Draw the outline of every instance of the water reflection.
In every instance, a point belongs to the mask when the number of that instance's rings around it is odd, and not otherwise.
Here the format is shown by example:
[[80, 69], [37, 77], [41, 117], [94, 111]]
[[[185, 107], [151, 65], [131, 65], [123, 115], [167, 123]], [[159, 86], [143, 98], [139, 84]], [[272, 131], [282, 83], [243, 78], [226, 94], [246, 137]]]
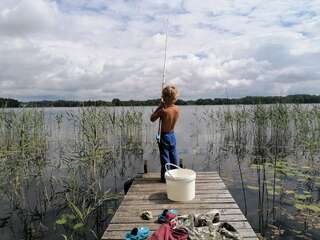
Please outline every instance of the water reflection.
[[41, 110], [32, 110], [2, 111], [0, 120], [1, 140], [1, 193], [3, 197], [1, 213], [1, 230], [6, 239], [55, 239], [64, 237], [66, 239], [97, 239], [101, 235], [116, 207], [121, 195], [110, 192], [118, 192], [119, 186], [127, 177], [132, 176], [139, 171], [142, 161], [142, 112], [124, 110], [119, 112], [114, 109], [94, 108], [82, 108], [76, 110], [54, 113]]
[[[101, 236], [121, 199], [124, 181], [143, 171], [143, 161], [148, 160], [150, 170], [158, 171], [159, 167], [158, 153], [155, 135], [157, 126], [148, 121], [152, 107], [139, 108], [75, 108], [71, 109], [55, 108], [46, 109], [0, 110], [0, 117], [0, 187], [1, 199], [0, 232], [2, 239], [63, 239], [62, 234], [67, 239], [95, 239]], [[176, 130], [179, 154], [187, 167], [200, 171], [217, 170], [221, 174], [235, 199], [257, 232], [270, 238], [288, 239], [296, 237], [315, 239], [320, 237], [319, 223], [320, 177], [319, 165], [320, 130], [320, 113], [318, 105], [258, 105], [256, 106], [213, 106], [181, 107], [181, 117]]]

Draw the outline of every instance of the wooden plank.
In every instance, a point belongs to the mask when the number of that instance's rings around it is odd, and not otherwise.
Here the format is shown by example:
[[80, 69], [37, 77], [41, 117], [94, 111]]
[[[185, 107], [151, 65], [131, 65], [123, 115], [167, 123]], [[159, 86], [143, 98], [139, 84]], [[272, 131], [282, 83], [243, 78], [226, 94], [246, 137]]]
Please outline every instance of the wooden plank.
[[[196, 187], [196, 197], [193, 201], [183, 202], [174, 202], [167, 199], [166, 190], [166, 184], [159, 182], [159, 173], [152, 173], [144, 174], [142, 178], [136, 178], [115, 214], [112, 220], [104, 234], [102, 239], [112, 239], [116, 240], [123, 239], [126, 232], [135, 227], [144, 226], [149, 227], [153, 232], [160, 226], [155, 221], [158, 215], [165, 209], [177, 209], [179, 214], [205, 213], [211, 210], [218, 210], [220, 213], [220, 220], [228, 222], [234, 226], [245, 240], [249, 240], [258, 239], [252, 228], [227, 189], [224, 183], [216, 172], [197, 172]], [[152, 211], [155, 218], [150, 221], [146, 221], [140, 218], [140, 213], [144, 210]]]
[[[143, 204], [145, 205], [134, 206], [134, 208], [142, 210], [151, 210], [176, 209], [174, 208], [181, 209], [195, 209], [193, 208], [200, 209], [237, 209], [238, 205], [234, 203], [222, 203], [206, 204], [202, 204], [182, 203], [176, 203], [172, 204]], [[131, 206], [131, 208], [125, 205], [120, 205], [119, 209], [117, 210], [124, 211], [129, 211], [133, 208]]]
[[156, 200], [152, 200], [148, 199], [144, 200], [135, 200], [133, 201], [125, 199], [122, 201], [122, 205], [129, 205], [129, 206], [133, 204], [137, 206], [149, 204], [162, 204], [160, 205], [167, 204], [174, 204], [178, 206], [181, 204], [207, 204], [224, 203], [235, 203], [235, 201], [233, 198], [229, 198], [211, 199], [199, 199], [199, 196], [198, 199], [196, 199], [186, 202], [175, 202], [168, 199]]
[[[115, 240], [123, 240], [126, 232], [116, 231], [110, 231], [102, 237], [102, 239]], [[256, 236], [256, 234], [251, 232], [245, 233], [247, 232], [241, 232], [240, 235], [242, 236], [243, 240], [259, 240]], [[151, 234], [153, 233], [151, 230]]]
[[[155, 183], [153, 184], [133, 184], [130, 189], [134, 190], [147, 189], [165, 190], [167, 185], [159, 183]], [[220, 183], [195, 183], [196, 189], [225, 189], [226, 187], [224, 183], [222, 182]]]
[[[125, 196], [124, 199], [133, 201], [136, 200], [148, 200], [146, 199], [153, 200], [165, 200], [167, 199], [167, 195], [165, 192], [162, 194], [153, 194], [155, 195], [149, 194], [142, 195], [138, 194], [130, 194]], [[209, 193], [196, 196], [196, 199], [217, 199], [232, 198], [231, 194], [226, 191], [226, 193], [222, 193], [216, 194]]]
[[[157, 180], [147, 181], [149, 180], [134, 180], [133, 183], [133, 185], [138, 185], [138, 186], [143, 184], [144, 185], [150, 186], [151, 185], [161, 185], [165, 186], [166, 184]], [[200, 180], [196, 180], [196, 185], [201, 185], [208, 184], [212, 185], [219, 184], [224, 184], [224, 182], [220, 179], [198, 179]]]
[[[197, 177], [196, 179], [196, 183], [216, 182], [223, 183], [222, 179], [218, 177]], [[134, 180], [135, 183], [151, 184], [158, 183], [162, 183], [164, 186], [165, 184], [160, 181], [160, 178], [153, 178], [147, 179], [143, 178], [139, 178]]]
[[[102, 238], [102, 239], [115, 240], [123, 240], [125, 235], [126, 231], [107, 231], [109, 232], [105, 232], [105, 233]], [[257, 236], [256, 235], [253, 230], [249, 229], [241, 229], [239, 232], [241, 236], [244, 240], [258, 240]], [[151, 231], [151, 235], [153, 232], [154, 231]]]
[[[165, 192], [166, 190], [166, 186], [161, 185], [151, 186], [153, 185], [147, 186], [138, 186], [132, 185], [129, 190], [128, 193], [131, 192], [160, 192], [158, 191]], [[218, 190], [226, 190], [226, 186], [221, 184], [217, 185], [196, 185], [196, 193], [199, 192], [203, 192], [204, 189], [207, 192], [213, 190], [211, 191]]]
[[[154, 189], [149, 191], [144, 191], [143, 194], [141, 192], [137, 192], [131, 191], [129, 190], [127, 195], [126, 196], [130, 195], [131, 196], [139, 195], [139, 196], [143, 195], [148, 196], [154, 196], [166, 194], [166, 191], [164, 190], [161, 191]], [[230, 194], [228, 190], [226, 189], [216, 189], [208, 191], [209, 190], [197, 190], [196, 188], [196, 196], [200, 195], [199, 196], [211, 194]]]
[[[160, 225], [157, 223], [153, 223], [145, 222], [143, 223], [136, 223], [138, 224], [132, 223], [114, 223], [109, 225], [108, 230], [113, 231], [129, 231], [135, 227], [147, 227], [151, 230], [154, 231], [158, 229]], [[244, 221], [238, 221], [234, 222], [230, 221], [229, 223], [237, 229], [251, 229], [251, 225], [248, 222]]]
[[[108, 229], [103, 236], [102, 239], [108, 239], [108, 240], [112, 239], [116, 240], [120, 239], [124, 239], [125, 233], [131, 230], [114, 230]], [[251, 228], [239, 229], [238, 227], [238, 231], [241, 237], [245, 239], [257, 239], [257, 236], [255, 232]], [[154, 231], [155, 230], [151, 230], [151, 235]], [[233, 226], [236, 227], [238, 226]]]
[[[135, 184], [158, 184], [165, 185], [165, 183], [161, 182], [159, 178], [155, 179], [150, 179], [152, 180], [146, 179], [136, 179], [132, 182]], [[224, 183], [222, 179], [220, 178], [197, 178], [195, 182], [197, 183], [195, 184], [202, 183], [212, 183], [210, 184], [219, 183]]]
[[[131, 186], [128, 192], [146, 192], [150, 191], [151, 192], [157, 191], [158, 192], [166, 192], [166, 186], [155, 186], [149, 185], [151, 186]], [[208, 191], [206, 192], [213, 190], [211, 191], [218, 190], [227, 190], [226, 187], [227, 186], [221, 185], [196, 185], [196, 193], [199, 192], [203, 192], [203, 190]]]
[[[150, 227], [151, 233], [155, 231], [159, 225], [159, 224], [154, 226], [158, 226], [155, 228], [144, 224], [140, 225], [132, 225], [128, 226], [127, 224], [121, 225], [117, 224], [113, 224], [109, 226], [113, 226], [112, 228], [108, 229], [103, 236], [102, 239], [109, 239], [107, 240], [114, 239], [123, 239], [125, 234], [125, 233], [130, 231], [129, 227], [135, 226], [140, 227], [144, 226], [149, 227]], [[238, 231], [241, 237], [245, 238], [253, 239], [251, 238], [257, 239], [256, 233], [252, 230], [251, 226], [246, 226], [246, 228], [241, 228], [242, 224], [238, 225], [232, 222], [231, 223]]]
[[[197, 176], [210, 176], [219, 177], [220, 179], [220, 175], [216, 172], [213, 172], [211, 171], [209, 172], [196, 172]], [[145, 175], [144, 173], [143, 178], [147, 179], [148, 178], [158, 178], [160, 177], [160, 173], [156, 172], [151, 172], [146, 174]]]
[[[150, 220], [146, 220], [142, 219], [139, 215], [136, 215], [132, 216], [132, 215], [128, 213], [128, 214], [120, 216], [119, 217], [116, 213], [112, 220], [111, 224], [118, 223], [141, 223], [148, 223], [157, 221], [157, 219], [156, 217]], [[240, 213], [241, 214], [225, 215], [221, 214], [220, 217], [220, 221], [224, 222], [228, 221], [229, 222], [234, 221], [232, 222], [241, 221], [247, 221], [245, 217]]]
[[[206, 213], [209, 211], [218, 211], [223, 215], [233, 215], [242, 214], [242, 211], [238, 208], [234, 208], [236, 209], [178, 209], [179, 212], [178, 213], [182, 215], [189, 214], [198, 213]], [[129, 211], [117, 211], [115, 214], [115, 216], [140, 216], [140, 213], [143, 212], [139, 209], [134, 208]], [[163, 209], [156, 209], [152, 211], [153, 215], [156, 216], [160, 215], [163, 211]]]

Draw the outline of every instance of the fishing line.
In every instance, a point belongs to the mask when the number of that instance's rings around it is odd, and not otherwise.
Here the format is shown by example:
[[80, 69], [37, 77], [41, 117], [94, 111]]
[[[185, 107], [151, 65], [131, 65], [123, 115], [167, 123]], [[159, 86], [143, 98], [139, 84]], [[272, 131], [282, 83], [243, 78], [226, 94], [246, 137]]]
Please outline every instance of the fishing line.
[[[161, 93], [161, 104], [163, 100], [162, 97], [162, 91], [164, 87], [166, 80], [166, 67], [167, 51], [168, 39], [168, 35], [169, 21], [167, 17], [166, 24], [165, 42], [164, 52], [164, 56], [163, 69], [162, 76]], [[161, 139], [161, 118], [159, 118], [158, 132], [156, 138], [157, 142], [160, 143]]]

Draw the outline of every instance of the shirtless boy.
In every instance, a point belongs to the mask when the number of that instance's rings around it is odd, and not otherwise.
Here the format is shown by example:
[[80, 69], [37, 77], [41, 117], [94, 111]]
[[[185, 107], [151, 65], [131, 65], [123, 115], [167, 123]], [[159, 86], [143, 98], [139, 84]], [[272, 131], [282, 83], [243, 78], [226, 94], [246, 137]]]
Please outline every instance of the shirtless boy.
[[152, 114], [150, 118], [152, 122], [156, 121], [159, 117], [161, 120], [161, 133], [159, 145], [160, 156], [161, 168], [161, 181], [165, 183], [165, 163], [171, 163], [179, 166], [179, 162], [177, 154], [176, 145], [176, 139], [174, 131], [175, 125], [179, 116], [179, 108], [175, 104], [178, 95], [178, 91], [176, 87], [171, 85], [168, 85], [163, 89], [162, 94], [162, 100], [160, 104], [156, 110]]

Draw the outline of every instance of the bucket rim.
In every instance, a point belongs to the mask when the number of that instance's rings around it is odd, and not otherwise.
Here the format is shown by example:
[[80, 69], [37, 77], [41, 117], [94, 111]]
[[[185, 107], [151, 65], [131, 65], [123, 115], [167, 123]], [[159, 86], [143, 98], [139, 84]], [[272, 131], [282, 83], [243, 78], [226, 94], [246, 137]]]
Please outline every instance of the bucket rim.
[[[178, 169], [173, 169], [169, 170], [165, 173], [165, 177], [167, 180], [174, 181], [188, 182], [195, 181], [196, 177], [196, 172], [190, 169], [186, 169], [180, 168]], [[190, 173], [190, 175], [186, 177], [172, 176], [173, 173], [178, 171], [189, 171]]]

